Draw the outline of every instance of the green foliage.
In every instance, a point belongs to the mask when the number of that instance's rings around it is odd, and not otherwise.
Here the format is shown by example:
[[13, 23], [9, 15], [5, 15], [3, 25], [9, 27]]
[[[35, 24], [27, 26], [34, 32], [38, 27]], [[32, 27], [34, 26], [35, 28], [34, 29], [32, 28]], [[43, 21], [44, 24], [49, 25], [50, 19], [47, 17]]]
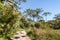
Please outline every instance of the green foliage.
[[0, 12], [0, 35], [5, 38], [9, 38], [13, 36], [16, 32], [18, 29], [19, 31], [19, 25], [20, 17], [19, 19], [20, 15], [19, 12], [10, 6], [10, 4], [7, 4], [6, 7], [5, 5], [3, 9], [2, 5], [4, 5], [0, 3], [1, 4], [0, 9], [1, 7]]
[[38, 22], [37, 24], [37, 22], [33, 25], [37, 28], [40, 28], [40, 23]]
[[53, 20], [46, 22], [49, 24], [50, 28], [56, 29], [60, 29], [60, 20]]
[[49, 24], [50, 28], [56, 29], [60, 29], [60, 14], [57, 14], [54, 16], [55, 20], [51, 20], [47, 22]]

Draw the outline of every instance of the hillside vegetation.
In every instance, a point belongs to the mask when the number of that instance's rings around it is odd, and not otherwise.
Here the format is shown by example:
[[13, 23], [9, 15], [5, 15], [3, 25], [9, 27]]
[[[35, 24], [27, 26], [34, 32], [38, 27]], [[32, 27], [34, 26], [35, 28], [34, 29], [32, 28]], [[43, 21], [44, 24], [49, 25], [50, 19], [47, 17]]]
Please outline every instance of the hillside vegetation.
[[[11, 40], [12, 37], [14, 37], [12, 36], [16, 34], [16, 32], [22, 29], [25, 29], [27, 33], [27, 34], [31, 39], [32, 40], [60, 40], [60, 14], [56, 14], [53, 20], [51, 20], [47, 21], [48, 14], [49, 15], [51, 15], [51, 12], [44, 12], [41, 8], [31, 9], [26, 9], [23, 13], [20, 11], [18, 10], [20, 10], [18, 6], [17, 7], [17, 3], [19, 6], [19, 2], [20, 2], [20, 4], [24, 2], [26, 2], [26, 0], [22, 0], [18, 1], [18, 2], [14, 0], [12, 1], [13, 0], [9, 1], [11, 0], [4, 1], [6, 0], [0, 0], [0, 40]], [[46, 20], [44, 20], [44, 17], [46, 17]], [[41, 13], [42, 11], [43, 13]], [[42, 14], [42, 16], [40, 15]], [[4, 3], [5, 2], [7, 3]], [[44, 16], [43, 17], [43, 15], [44, 15]]]

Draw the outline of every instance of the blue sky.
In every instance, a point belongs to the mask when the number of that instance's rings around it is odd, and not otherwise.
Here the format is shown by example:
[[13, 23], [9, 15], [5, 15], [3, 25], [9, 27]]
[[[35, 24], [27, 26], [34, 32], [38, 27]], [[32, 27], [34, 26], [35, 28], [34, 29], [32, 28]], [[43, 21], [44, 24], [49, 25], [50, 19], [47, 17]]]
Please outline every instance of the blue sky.
[[48, 20], [50, 20], [54, 18], [52, 17], [56, 14], [60, 13], [60, 0], [27, 0], [27, 2], [22, 5], [21, 4], [22, 8], [21, 10], [25, 11], [23, 10], [30, 8], [32, 9], [41, 8], [45, 11], [53, 13], [49, 16], [48, 15]]

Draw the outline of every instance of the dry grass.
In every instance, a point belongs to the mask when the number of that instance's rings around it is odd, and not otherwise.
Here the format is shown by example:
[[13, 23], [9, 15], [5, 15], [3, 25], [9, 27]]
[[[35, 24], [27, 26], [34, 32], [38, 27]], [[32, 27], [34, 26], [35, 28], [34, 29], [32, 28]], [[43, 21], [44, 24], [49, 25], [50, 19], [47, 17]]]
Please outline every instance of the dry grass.
[[36, 36], [36, 40], [60, 40], [60, 30], [56, 30], [50, 29], [40, 29], [34, 28], [34, 32]]

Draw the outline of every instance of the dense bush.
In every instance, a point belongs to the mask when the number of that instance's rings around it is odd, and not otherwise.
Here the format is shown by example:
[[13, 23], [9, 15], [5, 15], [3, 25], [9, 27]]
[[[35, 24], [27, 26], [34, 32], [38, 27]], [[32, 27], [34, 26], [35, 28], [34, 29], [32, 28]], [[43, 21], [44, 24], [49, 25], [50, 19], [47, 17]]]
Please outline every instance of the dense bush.
[[56, 20], [51, 20], [53, 21], [49, 21], [47, 22], [50, 27], [51, 28], [56, 29], [60, 29], [60, 21]]

